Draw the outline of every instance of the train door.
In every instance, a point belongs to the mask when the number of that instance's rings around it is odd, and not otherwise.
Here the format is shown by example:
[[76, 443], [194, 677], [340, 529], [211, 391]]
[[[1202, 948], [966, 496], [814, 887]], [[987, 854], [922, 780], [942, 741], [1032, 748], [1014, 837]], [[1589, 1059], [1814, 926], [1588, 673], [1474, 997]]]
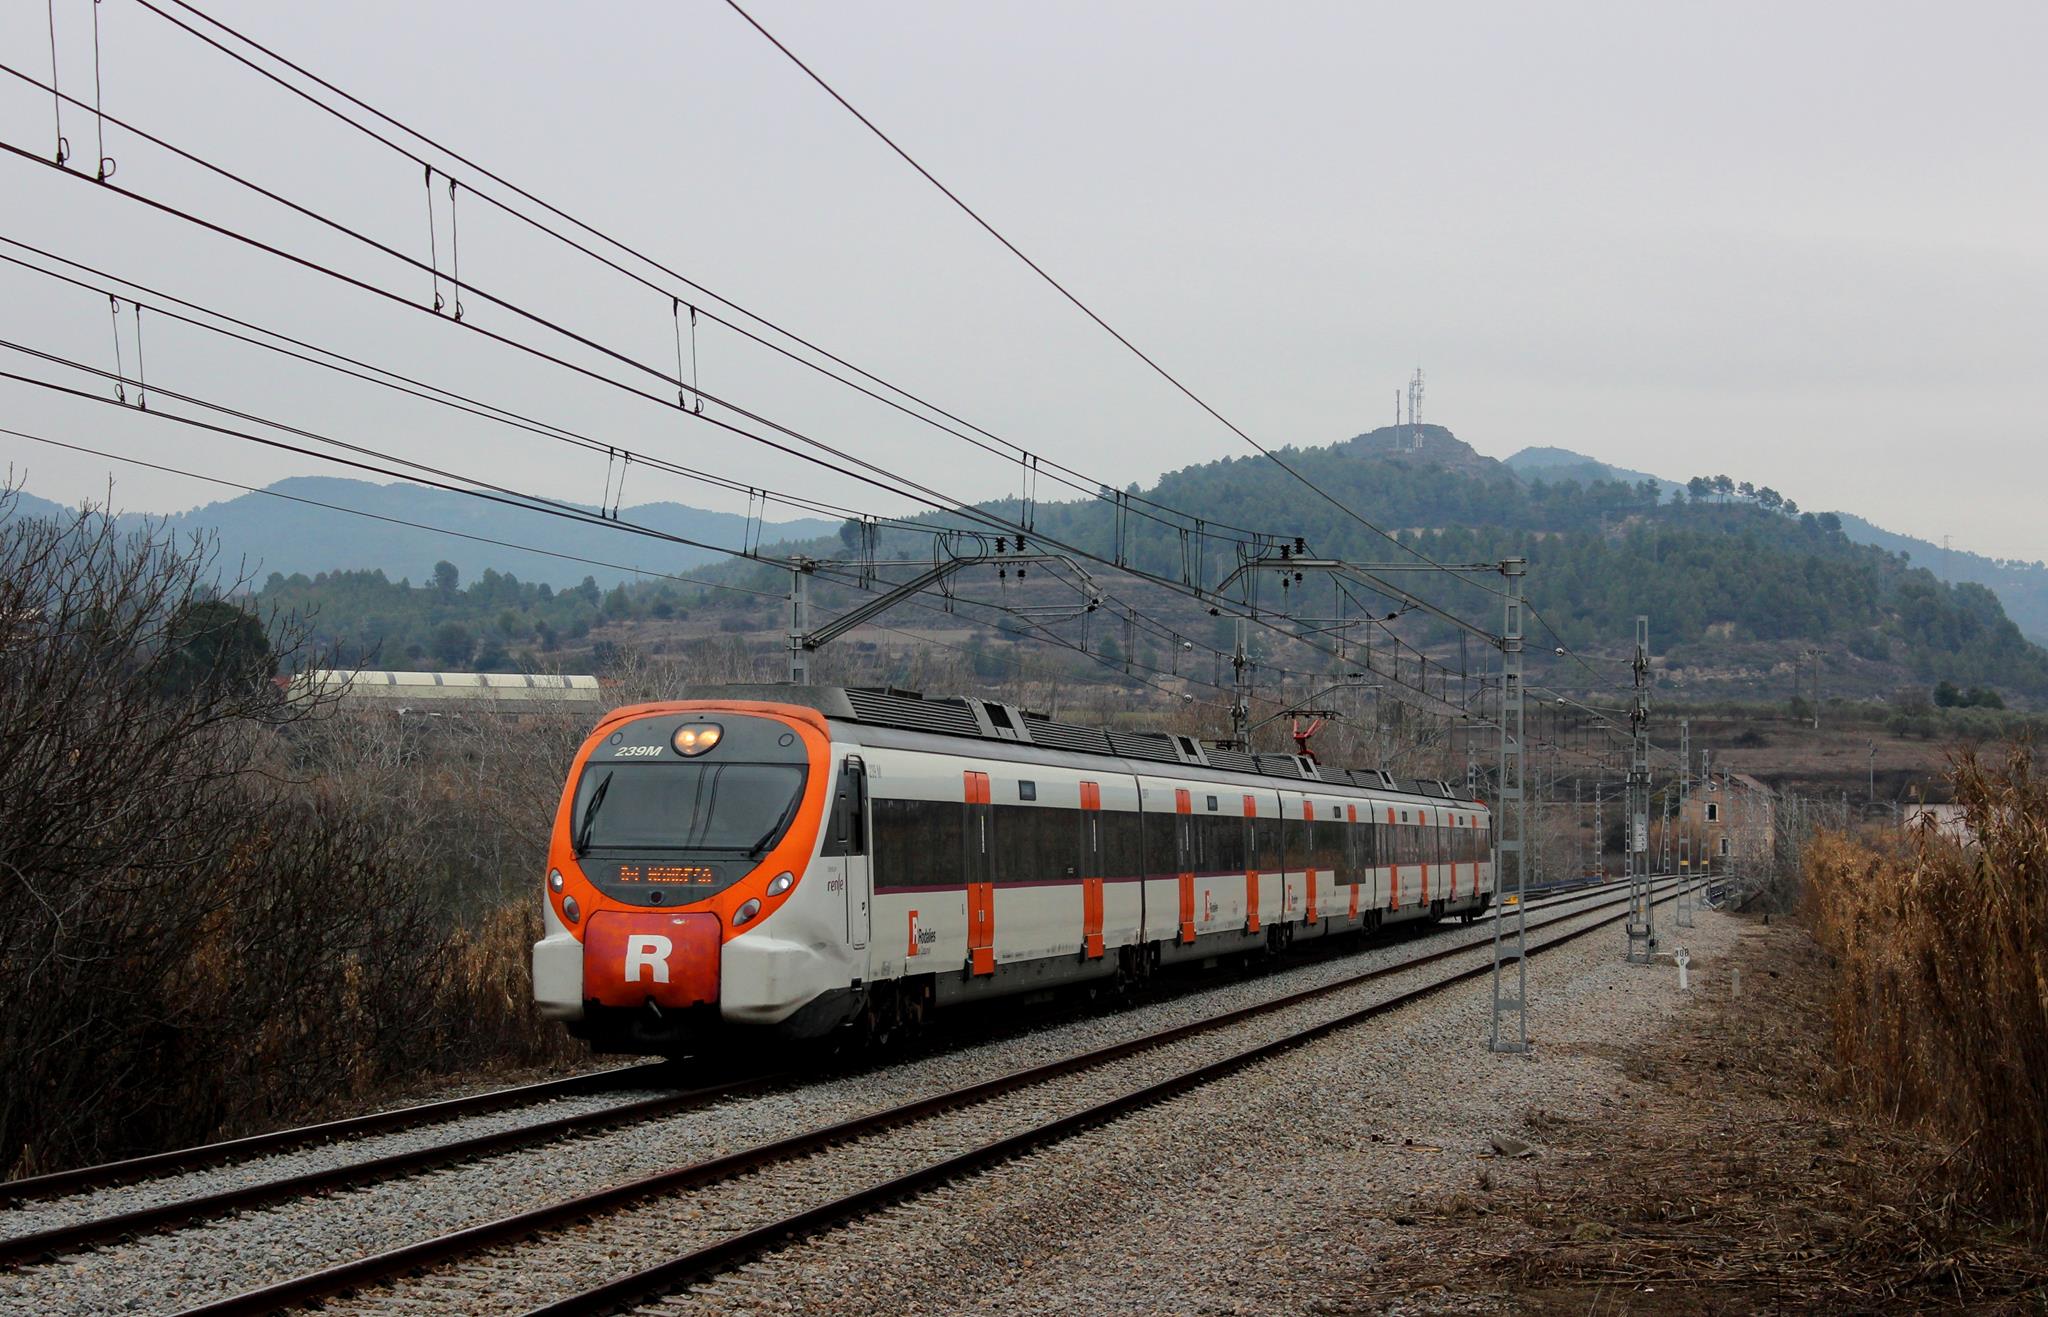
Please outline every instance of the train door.
[[968, 770], [964, 774], [967, 821], [965, 844], [967, 941], [969, 956], [968, 970], [973, 975], [990, 975], [994, 968], [995, 907], [992, 878], [991, 832], [992, 812], [990, 779], [988, 773]]
[[1348, 913], [1352, 923], [1357, 924], [1361, 909], [1360, 886], [1364, 878], [1359, 864], [1358, 845], [1357, 809], [1354, 803], [1341, 806], [1343, 823], [1341, 834], [1343, 839], [1341, 864], [1345, 867], [1342, 881], [1349, 887]]
[[1387, 807], [1386, 812], [1386, 833], [1388, 844], [1386, 857], [1389, 870], [1390, 895], [1389, 908], [1396, 911], [1401, 907], [1401, 862], [1405, 848], [1405, 828], [1397, 831], [1395, 808]]
[[1175, 788], [1175, 847], [1179, 905], [1179, 940], [1184, 944], [1192, 944], [1196, 939], [1192, 833], [1192, 809], [1191, 794], [1188, 789]]
[[842, 884], [847, 947], [854, 952], [865, 952], [870, 936], [872, 878], [867, 841], [869, 829], [865, 765], [860, 756], [849, 756], [843, 761], [833, 804], [830, 833], [824, 853], [845, 857]]
[[1256, 845], [1256, 797], [1250, 793], [1242, 796], [1244, 824], [1243, 848], [1246, 870], [1247, 932], [1255, 934], [1261, 931], [1260, 896], [1260, 875]]
[[1315, 924], [1321, 916], [1319, 902], [1316, 839], [1316, 812], [1314, 802], [1304, 797], [1302, 804], [1304, 851], [1305, 897], [1305, 923]]
[[1104, 870], [1100, 783], [1084, 780], [1080, 785], [1083, 831], [1082, 842], [1083, 948], [1086, 959], [1098, 959], [1104, 954]]

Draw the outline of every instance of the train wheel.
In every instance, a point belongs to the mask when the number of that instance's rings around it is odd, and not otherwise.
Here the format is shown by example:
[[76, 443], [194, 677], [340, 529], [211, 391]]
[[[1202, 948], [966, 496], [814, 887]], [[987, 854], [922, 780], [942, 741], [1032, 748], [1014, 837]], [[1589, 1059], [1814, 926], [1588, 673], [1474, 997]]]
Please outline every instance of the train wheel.
[[931, 987], [930, 981], [920, 979], [901, 986], [897, 994], [897, 1012], [899, 1038], [905, 1046], [913, 1045], [922, 1038], [929, 1023]]
[[1112, 998], [1121, 1007], [1134, 1006], [1151, 977], [1153, 963], [1149, 948], [1143, 945], [1126, 945], [1118, 950], [1117, 970], [1111, 991]]
[[859, 1021], [857, 1049], [870, 1052], [888, 1051], [899, 1043], [903, 1034], [903, 997], [894, 983], [876, 982], [868, 986], [864, 1008]]

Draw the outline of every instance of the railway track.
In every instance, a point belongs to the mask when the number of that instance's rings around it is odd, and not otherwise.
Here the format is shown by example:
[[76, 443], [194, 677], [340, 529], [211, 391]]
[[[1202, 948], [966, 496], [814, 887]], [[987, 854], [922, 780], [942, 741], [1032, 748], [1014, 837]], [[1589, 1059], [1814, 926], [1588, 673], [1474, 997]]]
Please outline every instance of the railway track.
[[394, 1132], [568, 1098], [660, 1084], [665, 1063], [641, 1063], [456, 1097], [116, 1161], [0, 1181], [0, 1208], [242, 1162], [314, 1146]]
[[[400, 1298], [385, 1288], [413, 1276], [403, 1300], [450, 1312], [500, 1306], [524, 1268], [557, 1274], [565, 1258], [622, 1260], [629, 1273], [535, 1310], [552, 1313], [601, 1313], [726, 1271], [774, 1245], [1005, 1160], [1027, 1147], [1071, 1136], [1136, 1108], [1162, 1101], [1335, 1031], [1379, 1016], [1491, 971], [1490, 944], [1464, 942], [1201, 1019], [974, 1083], [461, 1229], [191, 1309], [190, 1314], [251, 1314], [323, 1299], [326, 1311], [375, 1310]], [[1336, 1001], [1347, 990], [1461, 957], [1471, 963], [1382, 999], [1281, 1027], [1280, 1014]], [[1576, 921], [1591, 921], [1529, 947], [1532, 956], [1587, 936], [1626, 917], [1604, 912], [1626, 901], [1626, 893], [1580, 891], [1592, 904], [1533, 924], [1531, 933]], [[1246, 1034], [1221, 1058], [1213, 1034], [1224, 1029]], [[550, 1261], [539, 1264], [521, 1244], [544, 1235]], [[680, 1248], [665, 1258], [647, 1259], [663, 1243]], [[1103, 1094], [1103, 1077], [1124, 1081]]]
[[[0, 1266], [19, 1266], [111, 1241], [174, 1228], [252, 1208], [417, 1174], [555, 1140], [581, 1136], [767, 1092], [797, 1079], [791, 1071], [754, 1073], [655, 1093], [613, 1105], [362, 1157], [267, 1178], [255, 1178], [138, 1207], [98, 1214], [0, 1238]], [[143, 1157], [0, 1183], [0, 1211], [38, 1200], [85, 1194], [217, 1168], [239, 1168], [279, 1154], [459, 1121], [475, 1116], [541, 1106], [564, 1099], [675, 1084], [675, 1070], [651, 1063], [502, 1089]], [[1550, 894], [1527, 902], [1530, 910], [1612, 896], [1609, 884]], [[1460, 928], [1442, 925], [1425, 937], [1454, 935]]]

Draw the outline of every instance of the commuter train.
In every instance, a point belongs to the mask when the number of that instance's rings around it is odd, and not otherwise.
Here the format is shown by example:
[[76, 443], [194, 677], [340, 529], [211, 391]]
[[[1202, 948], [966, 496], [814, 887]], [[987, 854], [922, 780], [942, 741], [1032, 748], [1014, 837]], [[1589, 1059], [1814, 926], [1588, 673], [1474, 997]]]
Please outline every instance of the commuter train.
[[877, 1041], [916, 1027], [938, 1009], [1067, 985], [1130, 986], [1163, 965], [1283, 949], [1290, 942], [1487, 910], [1494, 887], [1490, 810], [1441, 782], [1399, 783], [1379, 770], [1334, 770], [1304, 755], [1248, 754], [1184, 736], [1079, 727], [998, 702], [859, 688], [742, 685], [707, 689], [684, 701], [623, 707], [603, 718], [576, 755], [555, 818], [546, 883], [545, 934], [532, 951], [537, 1006], [606, 1052], [714, 1053], [743, 1037]]

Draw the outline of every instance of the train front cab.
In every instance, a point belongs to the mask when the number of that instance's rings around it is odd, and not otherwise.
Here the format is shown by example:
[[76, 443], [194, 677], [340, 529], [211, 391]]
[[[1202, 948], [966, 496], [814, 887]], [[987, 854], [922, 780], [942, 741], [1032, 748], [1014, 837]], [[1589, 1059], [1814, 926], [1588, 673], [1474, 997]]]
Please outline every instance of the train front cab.
[[748, 703], [693, 702], [624, 707], [602, 721], [578, 752], [558, 807], [550, 849], [544, 936], [533, 949], [533, 979], [538, 1009], [603, 1050], [670, 1053], [693, 1050], [728, 1025], [764, 1026], [803, 1038], [828, 1034], [858, 1010], [870, 889], [860, 803], [863, 773], [859, 757], [836, 753], [825, 718], [808, 708]]

